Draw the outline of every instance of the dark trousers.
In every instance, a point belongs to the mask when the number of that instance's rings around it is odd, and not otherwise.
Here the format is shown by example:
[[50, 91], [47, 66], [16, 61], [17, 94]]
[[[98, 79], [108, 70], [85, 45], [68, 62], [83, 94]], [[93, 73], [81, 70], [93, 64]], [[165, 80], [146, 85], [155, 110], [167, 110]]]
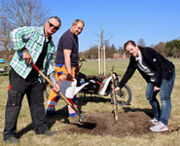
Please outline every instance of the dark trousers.
[[12, 136], [15, 136], [16, 132], [17, 120], [21, 107], [21, 105], [23, 98], [26, 93], [28, 101], [28, 102], [30, 110], [32, 121], [33, 126], [35, 130], [36, 134], [41, 134], [48, 130], [49, 130], [46, 120], [45, 115], [45, 111], [43, 102], [44, 102], [43, 92], [44, 88], [44, 85], [39, 82], [37, 78], [30, 78], [25, 80], [20, 76], [12, 69], [10, 70], [9, 79], [11, 88], [8, 91], [8, 99], [6, 107], [5, 118], [5, 126], [3, 135], [5, 140]]

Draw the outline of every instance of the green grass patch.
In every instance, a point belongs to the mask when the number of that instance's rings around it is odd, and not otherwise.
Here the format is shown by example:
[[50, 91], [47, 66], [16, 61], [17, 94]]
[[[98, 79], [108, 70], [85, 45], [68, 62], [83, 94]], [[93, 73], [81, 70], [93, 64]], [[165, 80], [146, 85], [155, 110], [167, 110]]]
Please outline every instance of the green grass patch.
[[[74, 145], [72, 146], [91, 146], [100, 145], [107, 146], [116, 145], [127, 146], [132, 145], [136, 146], [143, 145], [147, 145], [154, 146], [152, 145], [161, 146], [178, 146], [180, 142], [179, 136], [180, 134], [180, 130], [175, 131], [171, 133], [167, 134], [158, 133], [150, 135], [143, 135], [136, 137], [131, 136], [127, 136], [119, 138], [111, 136], [97, 136], [86, 134], [78, 134], [76, 133], [72, 134], [68, 134], [63, 130], [68, 127], [68, 124], [64, 124], [63, 115], [61, 119], [52, 119], [52, 130], [59, 130], [58, 134], [51, 137], [37, 136], [31, 128], [22, 134], [20, 139], [21, 143], [17, 146], [50, 146], [48, 145], [57, 146], [61, 145], [66, 146]], [[130, 106], [119, 106], [119, 112], [124, 112], [123, 107], [135, 109], [151, 109], [150, 105], [146, 99], [145, 94], [146, 83], [141, 77], [137, 71], [134, 76], [128, 83], [132, 91], [133, 98]], [[174, 63], [176, 67], [176, 79], [175, 84], [172, 95], [172, 109], [171, 116], [169, 122], [169, 126], [175, 126], [180, 127], [180, 101], [179, 103], [180, 95], [180, 59], [171, 59]], [[0, 95], [1, 100], [0, 105], [0, 145], [5, 145], [3, 141], [2, 133], [4, 128], [5, 108], [7, 100], [7, 93], [9, 81], [8, 80], [8, 76], [0, 76]], [[113, 108], [110, 103], [88, 101], [82, 105], [81, 109], [84, 113], [107, 112], [111, 112]], [[17, 132], [21, 131], [28, 128], [31, 124], [31, 120], [28, 103], [27, 102], [26, 97], [24, 97], [20, 114], [18, 119], [17, 128]], [[112, 61], [106, 61], [106, 74], [110, 73], [113, 65], [117, 73], [123, 75], [128, 64], [129, 60], [116, 60]], [[87, 75], [98, 75], [98, 61], [85, 61], [82, 66], [81, 71]], [[65, 104], [63, 100], [59, 100], [56, 109], [59, 113], [63, 112], [67, 112]], [[76, 98], [82, 98], [83, 94], [79, 94]], [[107, 97], [97, 96], [97, 98], [111, 98]], [[45, 98], [45, 106], [48, 100]], [[158, 98], [159, 101], [159, 95]]]

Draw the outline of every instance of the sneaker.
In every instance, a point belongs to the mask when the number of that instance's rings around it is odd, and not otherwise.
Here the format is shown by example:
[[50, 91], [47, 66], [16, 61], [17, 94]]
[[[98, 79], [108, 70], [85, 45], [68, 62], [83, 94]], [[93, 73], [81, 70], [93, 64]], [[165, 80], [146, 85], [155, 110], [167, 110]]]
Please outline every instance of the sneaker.
[[152, 124], [156, 125], [160, 122], [156, 119], [154, 118], [151, 120], [148, 121], [152, 123]]
[[150, 129], [151, 131], [156, 132], [161, 132], [169, 130], [168, 129], [168, 128], [164, 123], [160, 122], [157, 123], [159, 124], [154, 125], [156, 126], [150, 127]]
[[56, 134], [58, 132], [54, 131], [52, 131], [48, 130], [44, 132], [43, 135], [48, 136], [52, 136]]
[[15, 138], [17, 137], [12, 136], [7, 139], [3, 141], [6, 143], [10, 143], [8, 144], [12, 143], [10, 144], [15, 143], [19, 143], [20, 142], [19, 139]]

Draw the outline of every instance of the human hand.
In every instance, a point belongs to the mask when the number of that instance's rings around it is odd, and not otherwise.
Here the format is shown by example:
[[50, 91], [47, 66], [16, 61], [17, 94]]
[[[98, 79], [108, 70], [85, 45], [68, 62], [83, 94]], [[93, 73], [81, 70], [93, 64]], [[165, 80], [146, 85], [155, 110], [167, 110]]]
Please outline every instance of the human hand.
[[60, 91], [60, 87], [57, 83], [53, 85], [55, 86], [51, 89], [56, 93], [58, 93]]
[[32, 62], [32, 60], [31, 56], [27, 50], [23, 50], [22, 56], [23, 54], [23, 59], [29, 64], [33, 63]]
[[69, 73], [68, 72], [67, 79], [68, 80], [73, 80], [73, 76]]
[[154, 92], [160, 91], [160, 88], [155, 86], [154, 88]]
[[118, 87], [116, 87], [114, 90], [115, 94], [116, 93], [121, 89]]

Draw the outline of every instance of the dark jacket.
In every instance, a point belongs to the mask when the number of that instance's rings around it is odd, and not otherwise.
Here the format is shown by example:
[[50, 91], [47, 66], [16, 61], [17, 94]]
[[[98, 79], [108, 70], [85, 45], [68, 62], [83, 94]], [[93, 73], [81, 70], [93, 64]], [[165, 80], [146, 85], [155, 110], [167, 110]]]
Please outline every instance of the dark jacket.
[[[164, 57], [153, 49], [152, 48], [144, 47], [140, 47], [138, 46], [141, 52], [143, 60], [148, 67], [153, 71], [155, 72], [156, 82], [153, 84], [157, 87], [160, 87], [161, 83], [161, 82], [163, 78], [169, 80], [172, 76], [172, 75], [175, 70], [175, 68], [172, 62], [171, 62]], [[127, 69], [123, 77], [119, 83], [118, 84], [118, 85], [121, 89], [132, 76], [134, 73], [137, 68], [138, 70], [142, 76], [146, 81], [148, 84], [150, 81], [150, 76], [149, 76], [140, 70], [135, 59], [135, 57], [131, 56], [130, 59], [130, 61]]]

